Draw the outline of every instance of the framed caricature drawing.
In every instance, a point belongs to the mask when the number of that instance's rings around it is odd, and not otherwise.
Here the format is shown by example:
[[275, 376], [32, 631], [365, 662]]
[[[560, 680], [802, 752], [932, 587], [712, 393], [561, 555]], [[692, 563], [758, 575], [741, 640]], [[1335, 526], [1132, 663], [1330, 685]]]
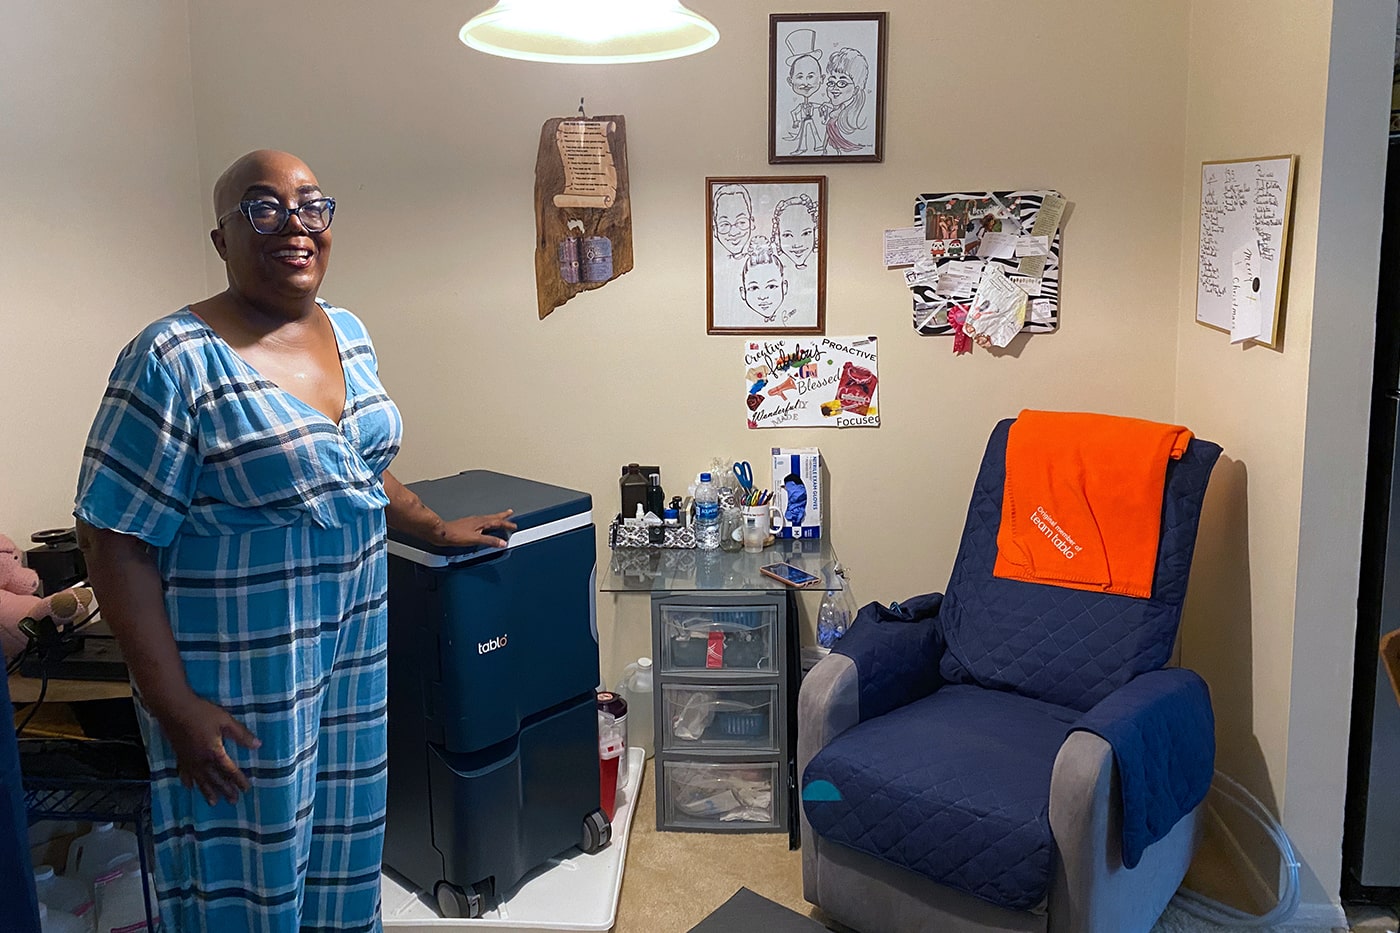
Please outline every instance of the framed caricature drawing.
[[707, 332], [711, 334], [751, 334], [772, 332], [793, 335], [825, 334], [826, 219], [826, 176], [770, 176], [766, 177], [712, 177], [706, 179], [707, 305]]
[[882, 162], [886, 79], [886, 12], [866, 13], [771, 14], [768, 113], [769, 164], [794, 163]]

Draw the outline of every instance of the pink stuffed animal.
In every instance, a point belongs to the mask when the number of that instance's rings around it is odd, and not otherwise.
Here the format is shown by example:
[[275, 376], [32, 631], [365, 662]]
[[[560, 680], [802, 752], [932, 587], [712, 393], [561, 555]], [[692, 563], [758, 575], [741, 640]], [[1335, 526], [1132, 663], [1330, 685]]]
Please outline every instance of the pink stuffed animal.
[[20, 652], [27, 643], [27, 638], [17, 630], [19, 621], [36, 613], [43, 600], [34, 594], [39, 586], [39, 579], [36, 573], [22, 565], [19, 549], [11, 539], [0, 533], [0, 649], [7, 660]]
[[86, 588], [70, 588], [43, 598], [34, 595], [40, 583], [37, 573], [22, 566], [19, 549], [11, 539], [0, 533], [0, 648], [7, 661], [22, 651], [28, 643], [27, 637], [18, 630], [22, 619], [51, 617], [59, 627], [81, 621], [95, 608], [95, 599], [91, 590]]

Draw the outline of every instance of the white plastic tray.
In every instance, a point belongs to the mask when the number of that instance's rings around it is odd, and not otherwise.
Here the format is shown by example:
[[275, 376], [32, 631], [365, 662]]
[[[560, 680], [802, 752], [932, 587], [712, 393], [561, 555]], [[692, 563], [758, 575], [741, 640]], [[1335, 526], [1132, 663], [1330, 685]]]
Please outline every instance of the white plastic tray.
[[611, 930], [615, 922], [630, 829], [645, 761], [642, 748], [629, 749], [626, 787], [620, 794], [613, 821], [611, 843], [600, 851], [588, 856], [575, 847], [527, 875], [494, 909], [476, 919], [445, 919], [438, 915], [430, 892], [415, 891], [404, 885], [404, 879], [386, 872], [382, 878], [382, 912], [384, 929], [398, 933], [439, 933], [446, 930], [466, 930], [475, 933], [505, 933], [523, 930], [563, 933]]

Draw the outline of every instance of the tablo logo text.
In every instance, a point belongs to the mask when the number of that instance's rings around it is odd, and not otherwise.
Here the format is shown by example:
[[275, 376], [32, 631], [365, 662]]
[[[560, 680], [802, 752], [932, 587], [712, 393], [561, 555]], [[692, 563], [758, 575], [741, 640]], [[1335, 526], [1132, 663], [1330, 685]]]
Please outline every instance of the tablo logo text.
[[505, 647], [507, 643], [507, 635], [503, 634], [502, 635], [482, 643], [478, 643], [478, 654], [482, 655]]

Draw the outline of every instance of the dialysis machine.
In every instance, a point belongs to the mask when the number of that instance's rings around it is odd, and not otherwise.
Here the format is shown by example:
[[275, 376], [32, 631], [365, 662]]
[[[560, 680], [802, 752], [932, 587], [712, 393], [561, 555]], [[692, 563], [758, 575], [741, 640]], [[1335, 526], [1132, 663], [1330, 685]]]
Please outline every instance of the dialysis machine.
[[594, 852], [610, 840], [610, 825], [600, 809], [596, 702], [599, 669], [595, 606], [595, 535], [589, 494], [480, 469], [408, 486], [445, 520], [515, 509], [507, 548], [444, 548], [396, 531], [389, 531], [389, 784], [384, 863], [421, 889], [433, 892], [444, 917], [477, 917], [535, 866], [575, 846]]

